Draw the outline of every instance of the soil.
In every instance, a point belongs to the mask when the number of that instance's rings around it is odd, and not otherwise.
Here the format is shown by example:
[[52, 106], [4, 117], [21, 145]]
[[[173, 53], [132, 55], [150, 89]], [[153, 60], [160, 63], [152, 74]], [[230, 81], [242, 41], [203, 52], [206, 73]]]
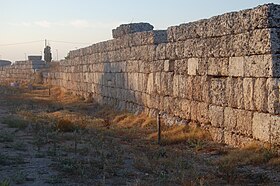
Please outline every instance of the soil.
[[[100, 113], [107, 109], [93, 103], [89, 103], [81, 99], [68, 94], [63, 94], [56, 88], [52, 89], [52, 95], [48, 96], [48, 90], [41, 86], [37, 86], [36, 90], [22, 89], [18, 90], [2, 86], [0, 90], [0, 185], [32, 185], [36, 186], [51, 185], [280, 185], [279, 166], [270, 166], [266, 163], [229, 166], [223, 166], [218, 163], [232, 148], [210, 142], [204, 144], [186, 142], [167, 145], [158, 145], [156, 141], [146, 137], [152, 132], [156, 131], [156, 127], [144, 128], [138, 127], [120, 127], [113, 122], [113, 116], [117, 116], [119, 112], [113, 113], [112, 117]], [[80, 122], [79, 127], [75, 126], [71, 127], [71, 123]], [[16, 124], [11, 125], [14, 118], [19, 118]], [[67, 127], [63, 126], [66, 122]]]

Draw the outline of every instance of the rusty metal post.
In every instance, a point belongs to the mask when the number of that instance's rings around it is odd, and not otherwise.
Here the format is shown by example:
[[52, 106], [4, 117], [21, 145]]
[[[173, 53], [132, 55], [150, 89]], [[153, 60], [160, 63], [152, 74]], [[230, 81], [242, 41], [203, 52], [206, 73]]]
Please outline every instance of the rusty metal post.
[[158, 113], [157, 118], [157, 122], [158, 136], [158, 144], [161, 145], [161, 124], [160, 117], [160, 113]]

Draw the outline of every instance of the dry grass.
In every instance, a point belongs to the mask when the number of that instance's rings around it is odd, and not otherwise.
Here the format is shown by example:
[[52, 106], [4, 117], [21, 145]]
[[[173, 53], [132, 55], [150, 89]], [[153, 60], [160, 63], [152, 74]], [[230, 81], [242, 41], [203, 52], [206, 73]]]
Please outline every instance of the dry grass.
[[239, 149], [235, 149], [233, 150], [228, 152], [228, 154], [224, 156], [220, 159], [218, 163], [219, 165], [222, 169], [222, 171], [228, 170], [232, 170], [239, 166], [250, 165], [258, 165], [268, 163], [268, 162], [273, 163], [277, 163], [277, 158], [278, 156], [275, 150], [271, 149], [270, 149], [264, 145], [254, 142], [255, 143], [251, 143], [244, 147]]
[[[210, 135], [208, 132], [203, 130], [203, 129], [196, 127], [185, 126], [181, 125], [182, 126], [175, 126], [169, 127], [165, 126], [164, 129], [161, 134], [162, 136], [162, 144], [168, 145], [172, 144], [176, 144], [186, 142], [192, 142], [207, 141], [211, 140]], [[156, 139], [157, 137], [157, 132], [156, 132], [149, 135], [149, 139]]]

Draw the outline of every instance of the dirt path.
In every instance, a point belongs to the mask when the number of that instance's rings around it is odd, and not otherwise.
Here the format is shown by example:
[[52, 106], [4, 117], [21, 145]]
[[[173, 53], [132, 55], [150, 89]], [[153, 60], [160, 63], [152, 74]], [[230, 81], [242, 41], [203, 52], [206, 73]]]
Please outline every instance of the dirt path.
[[[42, 89], [29, 92], [13, 92], [13, 97], [9, 92], [0, 97], [0, 184], [13, 185], [131, 185], [240, 185], [276, 185], [280, 183], [279, 168], [261, 163], [251, 163], [251, 160], [242, 164], [243, 159], [237, 159], [236, 155], [230, 156], [231, 152], [229, 148], [195, 138], [160, 146], [154, 141], [147, 137], [155, 131], [154, 119], [122, 113], [115, 113], [109, 109], [96, 106], [82, 101], [70, 95], [62, 95], [53, 93], [55, 97], [47, 97], [48, 92]], [[237, 151], [238, 156], [251, 157], [254, 161], [269, 161], [261, 158], [269, 156], [271, 152], [255, 151]], [[173, 136], [180, 135], [178, 127], [169, 131]]]

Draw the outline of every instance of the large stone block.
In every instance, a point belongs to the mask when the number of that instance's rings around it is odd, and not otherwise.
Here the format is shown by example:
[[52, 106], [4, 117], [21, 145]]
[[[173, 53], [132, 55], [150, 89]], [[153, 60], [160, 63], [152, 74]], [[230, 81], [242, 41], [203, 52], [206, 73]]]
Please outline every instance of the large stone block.
[[227, 79], [226, 92], [226, 96], [228, 100], [228, 106], [230, 107], [243, 109], [244, 107], [243, 87], [243, 79], [241, 78], [236, 78], [228, 77]]
[[160, 44], [156, 46], [156, 59], [158, 60], [162, 60], [166, 59], [166, 44]]
[[237, 117], [236, 132], [241, 133], [239, 134], [245, 135], [249, 137], [253, 136], [252, 135], [252, 124], [253, 112], [249, 111], [241, 110], [236, 110]]
[[251, 56], [245, 56], [244, 58], [245, 64], [245, 68], [244, 73], [245, 71], [245, 77], [269, 77], [273, 76], [272, 68], [272, 56], [270, 55], [253, 55]]
[[181, 106], [182, 114], [181, 118], [182, 116], [183, 118], [188, 120], [191, 119], [191, 108], [192, 104], [191, 106], [191, 101], [186, 99], [182, 99], [181, 102]]
[[148, 23], [132, 23], [130, 24], [123, 24], [118, 27], [112, 31], [113, 35], [113, 38], [117, 38], [125, 36], [125, 35], [134, 33], [139, 32], [149, 31], [153, 30], [154, 27]]
[[265, 142], [269, 142], [270, 140], [270, 134], [271, 122], [271, 118], [270, 114], [262, 113], [255, 112], [253, 115], [252, 132], [254, 138]]
[[223, 127], [224, 121], [224, 108], [219, 106], [211, 105], [209, 107], [209, 115], [210, 121], [212, 126], [217, 127]]
[[229, 60], [229, 76], [239, 77], [243, 77], [244, 75], [244, 57], [230, 57]]
[[274, 144], [280, 145], [280, 117], [278, 116], [271, 116], [271, 143]]
[[175, 60], [174, 65], [174, 72], [175, 74], [179, 74], [186, 75], [188, 72], [188, 60], [186, 59], [183, 59], [179, 60]]
[[268, 78], [267, 81], [266, 85], [267, 89], [268, 99], [268, 112], [274, 114], [279, 114], [280, 112], [280, 99], [279, 95], [280, 89], [280, 79], [278, 78]]
[[173, 97], [179, 97], [180, 84], [180, 80], [179, 76], [181, 75], [178, 75], [174, 74], [173, 81]]
[[244, 78], [243, 81], [243, 90], [244, 102], [244, 106], [245, 110], [255, 110], [254, 101], [254, 85], [255, 79], [251, 78]]
[[226, 90], [226, 79], [224, 78], [212, 78], [210, 81], [210, 99], [212, 104], [220, 106], [225, 106], [227, 105]]
[[270, 38], [271, 38], [271, 29], [265, 28], [267, 29], [257, 29], [253, 31], [252, 32], [250, 36], [249, 45], [249, 53], [250, 55], [254, 54], [257, 55], [262, 54], [266, 54], [271, 53], [272, 49], [272, 42]]
[[210, 122], [209, 117], [209, 107], [207, 103], [202, 102], [198, 102], [197, 105], [197, 121], [204, 124], [208, 124]]
[[161, 91], [160, 91], [162, 95], [167, 96], [171, 96], [173, 93], [173, 79], [174, 73], [170, 72], [164, 72], [162, 73], [161, 74]]
[[267, 108], [268, 104], [267, 105], [268, 97], [266, 86], [266, 78], [258, 78], [255, 80], [254, 89], [254, 101], [255, 107], [257, 111], [266, 112], [267, 112]]
[[237, 114], [236, 109], [230, 108], [231, 107], [226, 107], [224, 110], [224, 126], [225, 130], [229, 131], [230, 132], [234, 132], [236, 130], [237, 122]]
[[197, 75], [198, 67], [198, 58], [192, 58], [188, 59], [188, 75]]
[[278, 54], [279, 55], [274, 54], [273, 56], [272, 54], [272, 76], [275, 77], [280, 77], [280, 55]]
[[212, 140], [218, 143], [224, 143], [224, 132], [222, 128], [210, 127], [209, 130], [209, 132], [211, 136]]
[[228, 76], [229, 58], [209, 58], [207, 62], [208, 62], [207, 74], [209, 75], [218, 76]]
[[174, 70], [174, 65], [175, 61], [173, 60], [165, 60], [164, 63], [164, 71], [167, 72], [173, 72]]

